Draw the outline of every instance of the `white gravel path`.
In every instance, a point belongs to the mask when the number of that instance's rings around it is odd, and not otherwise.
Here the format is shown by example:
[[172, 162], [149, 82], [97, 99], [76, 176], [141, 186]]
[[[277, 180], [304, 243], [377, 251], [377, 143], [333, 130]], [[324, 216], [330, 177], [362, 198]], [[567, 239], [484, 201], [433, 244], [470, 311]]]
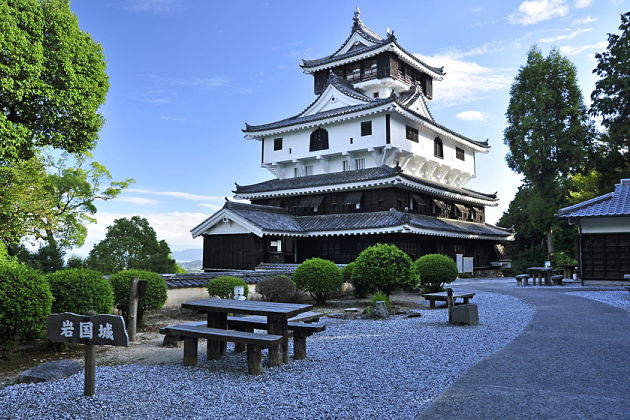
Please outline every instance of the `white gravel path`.
[[0, 419], [176, 419], [413, 419], [424, 406], [434, 399], [469, 368], [513, 340], [529, 323], [533, 314], [533, 308], [514, 297], [478, 291], [474, 301], [479, 306], [480, 326], [448, 326], [446, 309], [423, 310], [420, 318], [393, 317], [383, 321], [360, 320], [348, 321], [325, 318], [327, 330], [308, 338], [308, 360], [293, 361], [279, 368], [267, 368], [261, 377], [248, 376], [245, 356], [233, 354], [219, 361], [207, 361], [202, 354], [199, 367], [187, 368], [180, 365], [122, 365], [97, 368], [97, 388], [95, 397], [83, 397], [83, 374], [51, 383], [13, 385], [0, 390]]
[[630, 292], [623, 290], [622, 291], [617, 290], [613, 291], [588, 291], [568, 292], [567, 294], [593, 300], [613, 306], [630, 311]]

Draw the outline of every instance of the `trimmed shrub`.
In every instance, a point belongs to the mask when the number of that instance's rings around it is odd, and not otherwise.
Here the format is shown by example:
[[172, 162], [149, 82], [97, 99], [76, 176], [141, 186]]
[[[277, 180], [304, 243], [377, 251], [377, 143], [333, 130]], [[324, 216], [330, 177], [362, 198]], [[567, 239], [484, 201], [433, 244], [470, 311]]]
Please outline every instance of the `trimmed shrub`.
[[368, 290], [367, 285], [359, 283], [360, 282], [354, 283], [352, 281], [352, 274], [354, 267], [355, 263], [351, 262], [346, 265], [342, 270], [343, 279], [345, 283], [352, 284], [353, 288], [353, 293], [356, 298], [364, 298], [368, 295]]
[[364, 249], [356, 259], [352, 272], [351, 278], [353, 286], [366, 294], [371, 292], [380, 291], [389, 296], [395, 290], [415, 288], [417, 284], [417, 275], [412, 261], [408, 255], [395, 246], [390, 244], [377, 244]]
[[264, 278], [257, 283], [255, 291], [263, 296], [264, 300], [272, 302], [290, 302], [294, 299], [297, 289], [295, 283], [287, 275], [279, 275], [275, 276], [271, 276]]
[[330, 292], [339, 290], [343, 284], [343, 276], [340, 269], [332, 262], [321, 258], [311, 258], [299, 265], [293, 274], [293, 278], [297, 286], [310, 294], [318, 304], [323, 304], [328, 296]]
[[138, 270], [123, 270], [111, 276], [110, 281], [113, 287], [115, 306], [122, 313], [126, 320], [128, 320], [129, 297], [132, 279], [133, 277], [137, 277], [141, 280], [147, 280], [147, 285], [146, 294], [139, 298], [138, 305], [137, 322], [141, 323], [145, 311], [161, 309], [167, 298], [167, 290], [166, 281], [159, 275], [150, 271]]
[[41, 274], [25, 265], [10, 261], [0, 262], [0, 353], [1, 357], [7, 357], [14, 348], [18, 340], [25, 336], [40, 333], [46, 325], [47, 317], [50, 313], [52, 305], [53, 297], [48, 284]]
[[458, 272], [457, 265], [452, 259], [447, 256], [439, 254], [428, 254], [421, 257], [414, 263], [420, 279], [420, 283], [426, 292], [435, 292], [442, 291], [444, 283], [451, 283], [457, 278]]
[[234, 286], [244, 286], [244, 296], [247, 297], [249, 292], [248, 287], [244, 280], [241, 278], [225, 276], [223, 277], [217, 277], [210, 280], [207, 286], [208, 292], [210, 296], [212, 296], [226, 299], [233, 298], [234, 290]]
[[76, 268], [61, 270], [47, 275], [47, 279], [54, 297], [54, 301], [52, 309], [53, 312], [71, 312], [79, 314], [85, 314], [89, 311], [94, 311], [97, 313], [111, 313], [113, 308], [114, 302], [113, 288], [111, 283], [104, 278], [102, 274], [96, 271], [85, 269]]

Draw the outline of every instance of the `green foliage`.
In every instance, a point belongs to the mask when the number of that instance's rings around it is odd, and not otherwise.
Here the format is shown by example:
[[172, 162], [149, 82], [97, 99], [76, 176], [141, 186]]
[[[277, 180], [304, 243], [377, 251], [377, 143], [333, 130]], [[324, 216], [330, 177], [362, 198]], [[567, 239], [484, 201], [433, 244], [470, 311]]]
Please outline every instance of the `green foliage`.
[[427, 254], [416, 260], [414, 264], [420, 279], [420, 285], [424, 288], [425, 292], [435, 292], [443, 290], [443, 284], [452, 282], [457, 278], [458, 272], [457, 265], [452, 259], [447, 256], [439, 254]]
[[294, 282], [288, 276], [282, 275], [278, 275], [274, 276], [265, 277], [256, 284], [256, 292], [263, 296], [264, 300], [274, 302], [292, 302], [297, 291], [297, 288]]
[[359, 296], [379, 290], [388, 295], [397, 290], [414, 288], [417, 284], [417, 274], [409, 256], [394, 245], [388, 244], [377, 244], [367, 248], [361, 252], [354, 262], [354, 266], [352, 270], [351, 281], [356, 290], [360, 291]]
[[577, 265], [577, 261], [576, 259], [571, 257], [564, 252], [560, 251], [555, 253], [551, 256], [551, 263], [553, 267], [558, 267], [563, 264], [572, 264]]
[[97, 111], [104, 102], [108, 88], [108, 80], [105, 70], [105, 62], [101, 45], [93, 41], [89, 35], [80, 29], [75, 15], [71, 12], [68, 0], [22, 0], [0, 2], [0, 81], [0, 148], [0, 161], [13, 161], [31, 158], [36, 148], [47, 145], [73, 153], [84, 152], [93, 148], [104, 119]]
[[620, 34], [608, 34], [608, 45], [606, 51], [600, 54], [596, 54], [597, 65], [593, 72], [600, 77], [591, 96], [592, 101], [591, 112], [594, 116], [601, 117], [601, 124], [608, 131], [600, 137], [601, 147], [597, 166], [602, 176], [599, 188], [602, 194], [613, 190], [614, 184], [622, 178], [630, 177], [630, 112], [630, 11], [621, 15]]
[[316, 303], [321, 304], [325, 303], [329, 293], [339, 290], [343, 284], [343, 276], [340, 269], [332, 262], [321, 258], [311, 258], [299, 265], [293, 274], [293, 278], [297, 286], [310, 294], [315, 299]]
[[126, 320], [128, 318], [129, 298], [130, 290], [133, 277], [137, 277], [141, 280], [147, 280], [147, 287], [145, 296], [140, 297], [138, 303], [138, 322], [140, 323], [143, 317], [144, 311], [161, 309], [167, 298], [167, 288], [166, 281], [159, 275], [150, 271], [138, 270], [124, 270], [115, 274], [110, 277], [110, 281], [113, 287], [115, 307], [122, 312]]
[[66, 268], [74, 268], [72, 269], [86, 268], [86, 263], [84, 259], [79, 256], [73, 255], [68, 258], [68, 259], [66, 263]]
[[229, 299], [233, 298], [234, 294], [234, 286], [244, 286], [244, 296], [247, 297], [249, 292], [248, 286], [242, 278], [233, 277], [227, 276], [222, 277], [217, 277], [210, 280], [207, 286], [208, 292], [210, 296], [218, 297], [220, 298]]
[[107, 274], [126, 269], [148, 270], [159, 273], [174, 273], [176, 269], [176, 263], [170, 256], [171, 252], [167, 243], [162, 240], [158, 241], [155, 232], [146, 219], [134, 215], [131, 219], [122, 218], [114, 220], [114, 224], [107, 228], [106, 237], [91, 250], [87, 260], [87, 267]]
[[368, 284], [359, 280], [363, 279], [357, 279], [353, 284], [352, 277], [352, 273], [355, 266], [355, 262], [353, 261], [342, 268], [342, 272], [344, 283], [348, 283], [353, 285], [353, 295], [357, 298], [364, 298], [368, 295], [369, 289]]
[[54, 297], [53, 312], [71, 312], [79, 314], [85, 314], [89, 311], [94, 311], [97, 313], [111, 313], [113, 308], [114, 301], [113, 288], [111, 283], [100, 273], [96, 271], [85, 269], [65, 269], [49, 274], [47, 278]]
[[[525, 176], [519, 204], [523, 212], [511, 212], [518, 222], [514, 224], [519, 237], [523, 230], [535, 230], [537, 234], [527, 239], [537, 243], [542, 240], [547, 240], [549, 254], [554, 251], [554, 235], [558, 223], [553, 215], [568, 202], [569, 176], [586, 170], [594, 151], [594, 130], [587, 114], [578, 85], [575, 66], [555, 49], [545, 58], [537, 47], [531, 47], [527, 57], [527, 63], [520, 68], [511, 88], [509, 105], [506, 113], [507, 123], [504, 133], [504, 142], [510, 148], [506, 159], [510, 168]], [[522, 195], [527, 195], [526, 201]]]
[[50, 313], [53, 299], [49, 286], [43, 276], [36, 271], [24, 265], [6, 261], [0, 263], [0, 356], [7, 357], [21, 337], [38, 333], [45, 327], [47, 317]]

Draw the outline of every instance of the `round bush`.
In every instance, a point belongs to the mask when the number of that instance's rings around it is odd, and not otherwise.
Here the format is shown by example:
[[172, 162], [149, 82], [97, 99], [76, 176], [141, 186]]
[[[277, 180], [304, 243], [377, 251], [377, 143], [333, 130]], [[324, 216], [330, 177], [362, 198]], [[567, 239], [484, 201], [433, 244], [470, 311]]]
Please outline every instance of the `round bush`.
[[93, 270], [76, 268], [61, 270], [47, 275], [47, 277], [54, 300], [52, 311], [56, 313], [61, 312], [71, 312], [79, 314], [85, 314], [89, 311], [94, 311], [97, 313], [111, 313], [113, 308], [114, 301], [113, 288], [111, 283], [103, 277], [101, 273]]
[[272, 302], [290, 302], [294, 299], [297, 289], [296, 285], [288, 276], [282, 275], [273, 276], [265, 277], [256, 284], [256, 292], [263, 296], [264, 300]]
[[351, 280], [355, 290], [360, 289], [364, 294], [380, 291], [388, 295], [395, 290], [414, 288], [417, 284], [417, 275], [412, 261], [407, 254], [395, 246], [390, 244], [377, 244], [367, 248], [361, 252], [355, 261], [354, 267], [352, 271]]
[[414, 263], [420, 279], [420, 283], [426, 292], [435, 292], [443, 290], [443, 285], [454, 281], [458, 275], [457, 265], [452, 259], [447, 256], [439, 254], [428, 254], [421, 257]]
[[139, 298], [138, 305], [137, 322], [141, 322], [145, 311], [161, 309], [167, 298], [167, 290], [166, 281], [159, 275], [150, 271], [138, 270], [123, 270], [111, 276], [110, 281], [113, 287], [114, 293], [114, 300], [116, 308], [121, 311], [126, 320], [128, 319], [129, 297], [132, 279], [133, 277], [137, 277], [141, 280], [147, 280], [147, 285], [146, 294]]
[[50, 313], [52, 305], [53, 297], [48, 284], [43, 276], [36, 271], [24, 265], [11, 261], [0, 262], [0, 355], [5, 358], [14, 348], [19, 338], [41, 332], [46, 324], [47, 317]]
[[343, 284], [343, 277], [341, 271], [333, 262], [319, 258], [313, 258], [305, 261], [297, 267], [293, 275], [293, 278], [297, 286], [310, 294], [318, 304], [324, 303], [329, 293], [340, 289]]
[[217, 277], [210, 280], [207, 286], [209, 295], [212, 296], [226, 299], [233, 298], [234, 290], [234, 286], [244, 286], [244, 296], [247, 297], [249, 292], [248, 287], [244, 280], [241, 278], [225, 276], [223, 277]]

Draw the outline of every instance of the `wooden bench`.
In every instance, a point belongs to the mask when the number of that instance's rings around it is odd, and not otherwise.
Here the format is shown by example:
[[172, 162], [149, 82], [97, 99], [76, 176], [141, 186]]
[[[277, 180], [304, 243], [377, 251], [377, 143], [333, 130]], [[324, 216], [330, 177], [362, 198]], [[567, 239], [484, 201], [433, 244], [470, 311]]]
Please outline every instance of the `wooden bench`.
[[283, 337], [279, 335], [274, 335], [239, 331], [210, 328], [200, 325], [181, 324], [173, 326], [161, 328], [160, 333], [176, 337], [184, 340], [184, 350], [183, 362], [184, 366], [196, 366], [198, 353], [198, 340], [199, 338], [221, 342], [233, 342], [243, 344], [247, 346], [247, 351], [248, 373], [254, 375], [260, 375], [263, 371], [261, 353], [261, 348], [267, 348], [282, 341]]
[[[438, 292], [421, 294], [421, 296], [430, 302], [430, 308], [436, 308], [436, 301], [442, 301], [447, 302], [447, 292], [445, 291], [443, 292]], [[473, 298], [475, 294], [474, 292], [453, 292], [453, 302], [456, 302], [457, 297], [458, 298], [462, 299], [464, 304], [468, 304], [469, 300]]]
[[515, 276], [517, 282], [517, 286], [525, 285], [526, 286], [528, 285], [528, 281], [530, 277], [528, 274], [522, 274]]
[[[324, 331], [326, 326], [320, 323], [297, 321], [290, 321], [288, 324], [288, 329], [293, 332], [294, 346], [294, 360], [306, 359], [306, 338], [314, 333]], [[243, 317], [229, 316], [227, 320], [228, 322], [228, 328], [238, 331], [253, 333], [254, 329], [265, 330], [269, 329], [266, 317], [262, 316], [245, 316]], [[171, 334], [168, 327], [164, 327], [160, 329], [160, 333], [165, 335], [164, 341], [164, 345], [171, 345], [182, 339], [175, 334]], [[295, 317], [290, 319], [319, 319], [321, 313], [313, 313], [304, 317]], [[202, 327], [206, 326], [206, 321], [182, 324], [179, 326]], [[245, 350], [245, 343], [240, 343], [235, 341], [235, 352], [241, 352]], [[224, 340], [229, 342], [231, 340]]]

